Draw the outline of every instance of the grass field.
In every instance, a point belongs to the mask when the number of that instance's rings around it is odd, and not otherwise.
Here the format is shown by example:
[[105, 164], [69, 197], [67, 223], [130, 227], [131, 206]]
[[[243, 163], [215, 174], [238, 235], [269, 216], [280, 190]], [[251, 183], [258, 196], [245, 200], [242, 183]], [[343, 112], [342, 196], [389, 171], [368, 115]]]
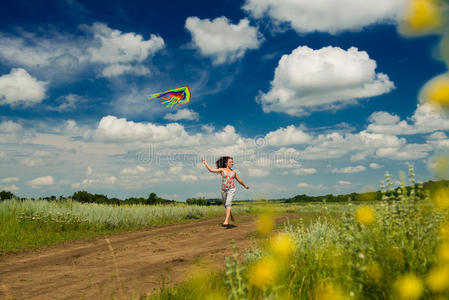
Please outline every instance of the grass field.
[[[69, 200], [63, 201], [28, 200], [23, 201], [15, 200], [0, 201], [0, 254], [34, 248], [45, 245], [49, 245], [64, 241], [107, 234], [141, 229], [159, 225], [190, 221], [196, 219], [224, 215], [224, 209], [220, 206], [199, 206], [178, 204], [174, 205], [141, 205], [119, 206], [92, 204], [84, 204]], [[244, 214], [250, 212], [251, 208], [247, 206], [236, 206], [233, 210], [235, 215]]]
[[[268, 237], [255, 248], [245, 253], [238, 253], [228, 258], [224, 274], [216, 273], [210, 275], [200, 274], [172, 289], [163, 288], [157, 296], [141, 298], [156, 299], [317, 299], [321, 300], [346, 299], [449, 299], [449, 190], [440, 190], [432, 194], [414, 189], [407, 191], [404, 187], [400, 193], [392, 196], [386, 193], [383, 201], [360, 204], [304, 205], [294, 208], [302, 212], [312, 212], [319, 213], [320, 218], [296, 222], [276, 232], [270, 232], [270, 212], [260, 215], [259, 232]], [[244, 254], [244, 259], [238, 259]]]

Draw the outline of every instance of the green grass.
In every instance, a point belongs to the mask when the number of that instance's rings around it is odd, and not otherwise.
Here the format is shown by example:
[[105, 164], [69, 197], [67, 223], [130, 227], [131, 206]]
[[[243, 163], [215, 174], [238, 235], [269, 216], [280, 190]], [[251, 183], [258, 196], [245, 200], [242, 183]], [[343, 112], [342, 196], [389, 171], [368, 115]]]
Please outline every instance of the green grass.
[[[84, 204], [68, 200], [62, 201], [28, 200], [22, 201], [14, 200], [0, 201], [0, 254], [19, 251], [76, 239], [91, 237], [107, 234], [142, 229], [154, 226], [189, 221], [204, 218], [224, 215], [224, 209], [220, 206], [193, 206], [181, 204], [171, 205], [143, 205], [119, 206], [92, 204]], [[233, 209], [234, 215], [250, 213], [251, 208], [247, 206], [240, 206]]]
[[[303, 214], [303, 218], [294, 221], [273, 234], [255, 248], [228, 258], [225, 271], [210, 278], [201, 280], [191, 279], [172, 288], [163, 288], [159, 294], [146, 298], [159, 300], [172, 299], [206, 299], [208, 294], [197, 295], [200, 290], [211, 295], [211, 299], [449, 299], [449, 254], [441, 254], [440, 249], [449, 249], [449, 189], [444, 198], [446, 209], [438, 208], [425, 192], [412, 190], [408, 193], [385, 197], [385, 201], [367, 203], [376, 219], [364, 224], [361, 218], [356, 219], [356, 213], [362, 204], [332, 204], [284, 206], [284, 209], [292, 210]], [[276, 238], [288, 239], [292, 244], [283, 244]], [[441, 228], [446, 228], [447, 233], [441, 234]], [[403, 278], [411, 280], [409, 284], [404, 283]], [[409, 293], [408, 298], [400, 293]], [[244, 261], [238, 258], [244, 256]]]

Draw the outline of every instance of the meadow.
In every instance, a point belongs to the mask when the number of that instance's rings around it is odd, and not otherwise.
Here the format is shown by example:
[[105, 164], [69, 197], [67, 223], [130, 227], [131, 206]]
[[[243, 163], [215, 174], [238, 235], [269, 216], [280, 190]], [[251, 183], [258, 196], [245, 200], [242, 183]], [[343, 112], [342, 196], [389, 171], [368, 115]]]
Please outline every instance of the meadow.
[[[363, 202], [327, 203], [275, 203], [267, 201], [259, 201], [252, 203], [237, 203], [232, 211], [236, 214], [258, 213], [255, 228], [258, 239], [253, 247], [244, 251], [236, 249], [234, 254], [226, 258], [224, 271], [206, 270], [196, 272], [184, 281], [169, 287], [163, 284], [156, 293], [125, 297], [129, 299], [313, 299], [321, 300], [358, 299], [449, 299], [449, 188], [440, 187], [435, 190], [425, 190], [421, 184], [415, 184], [413, 171], [411, 167], [407, 188], [404, 177], [400, 189], [394, 189], [388, 175], [382, 184], [381, 199], [368, 199]], [[222, 206], [168, 205], [132, 205], [116, 206], [96, 204], [85, 204], [69, 201], [30, 201], [7, 200], [0, 203], [0, 248], [3, 253], [13, 252], [63, 241], [115, 232], [136, 230], [153, 226], [223, 215]], [[302, 217], [279, 227], [274, 226], [276, 215], [285, 212], [296, 213]]]
[[144, 295], [141, 299], [309, 299], [328, 300], [351, 299], [449, 299], [449, 190], [445, 188], [434, 191], [424, 191], [420, 185], [414, 185], [414, 174], [411, 168], [410, 182], [413, 188], [406, 188], [403, 181], [401, 189], [394, 191], [388, 178], [383, 184], [382, 200], [363, 203], [304, 205], [295, 207], [300, 212], [320, 212], [320, 217], [306, 223], [301, 221], [285, 226], [279, 230], [272, 230], [273, 211], [268, 210], [260, 215], [257, 224], [259, 234], [267, 236], [257, 246], [242, 253], [237, 252], [226, 260], [226, 267], [223, 273], [199, 273], [174, 288], [161, 288], [160, 293], [154, 296]]
[[[90, 203], [81, 203], [70, 200], [55, 201], [39, 200], [13, 200], [0, 201], [0, 254], [19, 251], [76, 239], [126, 231], [138, 230], [155, 226], [190, 221], [198, 219], [224, 215], [222, 206], [202, 206], [181, 204], [159, 205], [119, 205], [121, 206]], [[250, 212], [251, 207], [236, 206], [233, 212], [237, 215]]]

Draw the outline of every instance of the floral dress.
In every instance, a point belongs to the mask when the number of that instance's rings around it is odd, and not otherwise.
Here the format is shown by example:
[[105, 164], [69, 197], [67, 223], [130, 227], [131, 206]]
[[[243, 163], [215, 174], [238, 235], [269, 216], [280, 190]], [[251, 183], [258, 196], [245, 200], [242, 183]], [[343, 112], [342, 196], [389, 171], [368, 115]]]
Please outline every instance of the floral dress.
[[226, 174], [228, 173], [224, 170], [223, 169], [222, 182], [222, 191], [224, 191], [235, 188], [234, 179], [235, 175], [235, 171], [232, 171], [231, 174]]

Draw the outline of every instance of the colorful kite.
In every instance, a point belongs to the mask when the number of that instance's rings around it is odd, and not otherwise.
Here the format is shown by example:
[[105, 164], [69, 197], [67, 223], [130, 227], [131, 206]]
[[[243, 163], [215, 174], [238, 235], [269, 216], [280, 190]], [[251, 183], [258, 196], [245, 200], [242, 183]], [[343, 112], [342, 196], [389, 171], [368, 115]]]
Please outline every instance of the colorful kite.
[[176, 104], [176, 106], [186, 104], [191, 101], [190, 100], [191, 94], [189, 89], [188, 86], [184, 86], [177, 88], [161, 93], [159, 93], [148, 95], [149, 99], [158, 98], [165, 100], [162, 104], [167, 103], [167, 107], [171, 107]]

